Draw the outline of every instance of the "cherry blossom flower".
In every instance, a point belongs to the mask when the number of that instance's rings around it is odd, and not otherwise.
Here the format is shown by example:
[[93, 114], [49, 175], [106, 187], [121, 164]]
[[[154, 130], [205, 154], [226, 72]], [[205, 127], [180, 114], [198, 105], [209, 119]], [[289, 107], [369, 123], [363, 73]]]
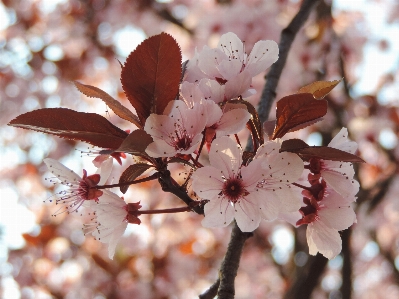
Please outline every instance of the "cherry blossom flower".
[[[249, 56], [245, 52], [245, 47], [241, 40], [233, 33], [229, 32], [221, 36], [218, 48], [212, 49], [205, 46], [201, 52], [197, 54], [192, 62], [188, 64], [185, 80], [192, 82], [198, 82], [205, 77], [216, 82], [223, 88], [223, 98], [219, 98], [213, 97], [212, 99], [217, 102], [234, 98], [239, 96], [248, 97], [256, 92], [250, 88], [253, 77], [265, 70], [278, 59], [278, 45], [273, 41], [258, 41], [254, 46]], [[214, 82], [208, 86], [217, 87]], [[198, 71], [202, 71], [203, 75]], [[221, 94], [219, 90], [217, 93]]]
[[[284, 189], [288, 189], [286, 185], [292, 180], [297, 180], [303, 170], [297, 172], [295, 179], [290, 177], [290, 167], [287, 163], [287, 170], [284, 174], [264, 166], [266, 159], [261, 158], [255, 159], [247, 166], [242, 166], [242, 149], [234, 141], [227, 137], [221, 137], [214, 140], [209, 153], [209, 157], [211, 166], [206, 166], [195, 171], [193, 175], [193, 189], [199, 197], [210, 200], [204, 206], [205, 217], [201, 223], [206, 227], [213, 227], [226, 226], [235, 218], [240, 229], [245, 232], [252, 231], [258, 227], [262, 217], [269, 221], [275, 219], [281, 209], [285, 210], [280, 202], [280, 196], [284, 193]], [[287, 209], [291, 211], [299, 208], [300, 203], [295, 203], [295, 205]], [[274, 175], [272, 174], [278, 174], [272, 181], [266, 178]], [[283, 182], [280, 178], [289, 178]], [[278, 196], [277, 192], [282, 192]]]
[[[325, 160], [316, 158], [311, 158], [307, 167], [313, 174], [317, 174], [325, 180], [328, 186], [332, 188], [344, 197], [355, 196], [359, 187], [359, 185], [357, 181], [353, 179], [355, 172], [352, 163], [346, 162]], [[357, 146], [356, 142], [348, 140], [348, 132], [346, 128], [342, 128], [338, 134], [332, 139], [328, 146], [334, 148], [354, 154], [356, 152]]]
[[122, 158], [124, 159], [126, 158], [126, 154], [122, 152], [113, 152], [110, 154], [100, 153], [105, 151], [101, 151], [97, 157], [92, 161], [94, 165], [98, 168], [102, 166], [101, 165], [111, 157], [115, 159], [119, 164], [120, 165], [122, 165]]
[[[65, 208], [60, 208], [54, 215], [65, 212], [69, 213], [76, 211], [83, 205], [85, 201], [98, 201], [103, 194], [101, 190], [94, 188], [95, 186], [104, 184], [108, 178], [112, 169], [112, 158], [109, 159], [101, 165], [96, 174], [87, 176], [87, 171], [83, 169], [83, 176], [81, 177], [71, 170], [56, 160], [47, 157], [44, 161], [51, 173], [54, 174], [56, 179], [58, 179], [59, 183], [70, 188], [56, 193], [56, 204], [61, 204], [65, 205]], [[49, 181], [55, 183], [54, 179], [52, 177]]]
[[341, 252], [342, 246], [342, 241], [339, 232], [348, 228], [356, 221], [356, 216], [351, 204], [356, 199], [354, 196], [345, 198], [333, 189], [328, 186], [324, 180], [319, 180], [317, 176], [309, 174], [309, 180], [312, 185], [308, 190], [302, 190], [304, 206], [299, 210], [302, 215], [301, 219], [297, 221], [297, 225], [308, 224], [306, 234], [310, 254], [315, 255], [319, 252], [329, 259], [336, 257]]
[[170, 102], [168, 106], [166, 107], [164, 115], [151, 114], [146, 121], [144, 129], [147, 133], [151, 135], [154, 141], [146, 148], [146, 153], [152, 157], [171, 157], [177, 154], [190, 154], [194, 152], [199, 145], [203, 136], [202, 131], [204, 130], [207, 118], [203, 114], [198, 106], [194, 106], [191, 110], [182, 100], [176, 100]]
[[196, 106], [206, 118], [206, 122], [205, 141], [210, 144], [215, 137], [220, 137], [232, 134], [235, 134], [244, 129], [246, 124], [251, 117], [251, 114], [247, 111], [246, 107], [243, 109], [241, 105], [234, 104], [230, 104], [228, 109], [226, 105], [222, 108], [212, 100], [207, 100], [197, 84], [186, 82], [182, 82], [181, 95], [186, 104], [190, 107]]
[[251, 164], [255, 161], [261, 161], [261, 166], [264, 170], [265, 176], [258, 182], [257, 186], [263, 190], [268, 198], [275, 198], [278, 205], [273, 213], [270, 214], [271, 210], [263, 210], [264, 216], [262, 217], [267, 220], [271, 220], [282, 214], [297, 211], [301, 206], [301, 199], [297, 190], [290, 185], [297, 181], [302, 175], [304, 168], [303, 161], [295, 154], [286, 152], [280, 153], [281, 143], [277, 141], [268, 141], [259, 148]]
[[[94, 213], [95, 217], [92, 223], [84, 225], [83, 229], [85, 234], [91, 233], [96, 239], [103, 243], [107, 243], [108, 245], [109, 258], [112, 259], [115, 253], [116, 246], [126, 229], [128, 222], [133, 223], [140, 224], [140, 220], [136, 217], [129, 215], [129, 207], [122, 198], [118, 196], [114, 193], [107, 190], [104, 190], [101, 200], [95, 204], [91, 205], [95, 212]], [[135, 204], [138, 210], [141, 206], [137, 202], [136, 204]], [[132, 222], [132, 216], [134, 219]]]

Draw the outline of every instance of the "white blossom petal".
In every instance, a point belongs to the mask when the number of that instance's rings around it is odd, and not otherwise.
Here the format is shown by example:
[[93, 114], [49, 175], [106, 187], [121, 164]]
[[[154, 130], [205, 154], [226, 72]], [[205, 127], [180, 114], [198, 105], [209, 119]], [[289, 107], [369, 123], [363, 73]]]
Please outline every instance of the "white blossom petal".
[[47, 158], [43, 160], [50, 172], [54, 174], [61, 182], [76, 182], [81, 180], [81, 177], [73, 171], [62, 164], [56, 160], [49, 158]]
[[278, 215], [281, 208], [281, 205], [279, 200], [275, 193], [276, 192], [260, 189], [256, 192], [257, 194], [258, 199], [260, 195], [260, 199], [257, 202], [261, 216], [264, 219], [270, 221], [276, 219]]
[[176, 154], [176, 150], [175, 148], [171, 146], [163, 140], [155, 140], [155, 141], [148, 145], [145, 151], [148, 155], [155, 158], [160, 157], [172, 157]]
[[341, 252], [342, 246], [342, 241], [339, 234], [337, 230], [328, 227], [323, 223], [319, 221], [314, 222], [309, 224], [308, 225], [306, 233], [309, 250], [309, 254], [316, 255], [318, 251], [327, 258], [331, 259], [337, 256]]
[[252, 202], [251, 197], [247, 197], [240, 200], [234, 204], [234, 212], [235, 210], [234, 216], [236, 220], [238, 226], [242, 232], [251, 232], [255, 230], [259, 225], [261, 219], [257, 202], [258, 201]]
[[180, 93], [181, 95], [188, 107], [192, 107], [196, 104], [199, 104], [203, 98], [204, 97], [198, 85], [194, 83], [190, 83], [186, 81], [184, 81], [181, 85], [181, 91]]
[[341, 206], [343, 207], [332, 209], [331, 208], [321, 209], [318, 213], [320, 219], [325, 225], [338, 231], [344, 230], [350, 227], [354, 223], [356, 222], [356, 214], [351, 206]]
[[221, 137], [215, 139], [212, 143], [209, 155], [210, 164], [216, 168], [222, 171], [225, 176], [230, 178], [237, 174], [240, 167], [242, 163], [242, 150], [233, 140], [228, 137]]
[[328, 145], [330, 147], [334, 148], [353, 154], [356, 152], [357, 148], [357, 143], [348, 139], [348, 132], [347, 128], [343, 127], [340, 131], [331, 141]]
[[234, 109], [227, 112], [222, 115], [216, 129], [216, 136], [219, 137], [237, 133], [243, 129], [244, 129], [246, 124], [251, 117], [251, 114], [247, 110], [243, 109]]
[[276, 190], [275, 195], [277, 196], [280, 202], [280, 213], [286, 213], [298, 211], [301, 208], [302, 204], [302, 197], [300, 192], [290, 186], [284, 185], [281, 190], [280, 188]]
[[258, 41], [254, 46], [248, 58], [247, 64], [245, 68], [251, 75], [253, 77], [269, 68], [272, 64], [278, 60], [279, 50], [277, 43], [271, 40], [264, 41]]
[[242, 61], [245, 59], [244, 46], [241, 40], [236, 34], [232, 32], [229, 32], [222, 35], [219, 41], [218, 48], [229, 57], [229, 59], [233, 60], [234, 59]]
[[215, 78], [222, 77], [217, 67], [223, 61], [227, 59], [227, 56], [219, 49], [212, 49], [208, 47], [204, 47], [199, 56], [198, 66], [201, 70], [203, 72], [210, 78], [214, 79]]
[[357, 193], [359, 189], [359, 185], [356, 180], [352, 179], [349, 177], [341, 173], [333, 171], [326, 170], [322, 169], [324, 170], [321, 170], [321, 174], [324, 180], [326, 181], [327, 185], [334, 189], [337, 192], [344, 197], [354, 197]]
[[99, 185], [104, 185], [108, 179], [111, 173], [113, 165], [113, 159], [114, 158], [110, 157], [108, 159], [104, 161], [98, 169], [96, 173], [99, 174], [100, 174], [100, 180], [98, 184]]
[[212, 199], [216, 197], [221, 191], [223, 187], [222, 175], [222, 171], [212, 166], [206, 166], [196, 170], [193, 174], [192, 179], [193, 179], [192, 186], [194, 192], [200, 197], [206, 199]]
[[108, 248], [109, 256], [110, 259], [113, 259], [115, 252], [116, 246], [120, 239], [124, 233], [128, 224], [127, 222], [122, 222], [121, 225], [120, 225], [114, 229], [112, 234], [111, 239], [109, 242]]
[[212, 200], [205, 204], [204, 209], [205, 218], [201, 222], [203, 226], [211, 228], [216, 227], [224, 227], [230, 224], [234, 217], [234, 209], [232, 205], [231, 205], [229, 201], [221, 198], [216, 198]]
[[233, 77], [225, 83], [225, 93], [224, 95], [225, 99], [229, 100], [235, 98], [236, 98], [241, 95], [247, 90], [250, 88], [252, 82], [252, 78], [248, 71], [244, 71], [240, 73]]
[[254, 159], [262, 158], [266, 158], [271, 155], [273, 154], [273, 155], [278, 153], [281, 146], [280, 144], [274, 141], [268, 141], [263, 144], [263, 145], [259, 147], [255, 156]]
[[219, 73], [221, 74], [222, 78], [229, 81], [230, 80], [237, 76], [240, 72], [242, 68], [242, 61], [235, 59], [231, 60], [223, 60], [218, 66]]
[[217, 81], [205, 78], [200, 81], [199, 86], [203, 95], [205, 99], [214, 101], [215, 103], [219, 103], [223, 101], [224, 101], [225, 87], [224, 85], [220, 85]]

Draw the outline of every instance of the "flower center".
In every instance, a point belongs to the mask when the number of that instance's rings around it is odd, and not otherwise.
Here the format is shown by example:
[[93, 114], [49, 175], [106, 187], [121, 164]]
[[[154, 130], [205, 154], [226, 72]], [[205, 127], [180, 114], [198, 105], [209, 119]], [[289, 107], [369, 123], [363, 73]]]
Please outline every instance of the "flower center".
[[187, 150], [190, 148], [191, 144], [192, 139], [191, 141], [190, 135], [189, 137], [186, 132], [182, 132], [184, 133], [179, 136], [179, 135], [176, 131], [176, 137], [173, 143], [176, 150], [180, 149], [183, 150]]
[[229, 179], [225, 182], [223, 187], [222, 192], [228, 199], [230, 201], [234, 203], [237, 202], [239, 198], [248, 193], [245, 189], [243, 185], [241, 180], [237, 178], [232, 178], [234, 179]]

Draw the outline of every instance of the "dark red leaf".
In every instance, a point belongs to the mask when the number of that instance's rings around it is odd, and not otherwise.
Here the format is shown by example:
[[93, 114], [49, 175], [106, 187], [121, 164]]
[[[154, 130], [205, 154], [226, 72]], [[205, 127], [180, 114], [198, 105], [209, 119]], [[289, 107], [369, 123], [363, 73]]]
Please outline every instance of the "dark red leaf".
[[128, 134], [124, 131], [115, 126], [102, 116], [94, 113], [84, 113], [64, 108], [47, 108], [30, 112], [20, 115], [11, 121], [8, 125], [56, 135], [63, 138], [83, 141], [99, 147], [114, 149], [118, 148]]
[[288, 132], [292, 131], [296, 127], [300, 128], [300, 125], [305, 124], [322, 117], [327, 113], [327, 107], [328, 105], [326, 100], [318, 100], [314, 99], [313, 95], [308, 93], [304, 93], [302, 94], [298, 94], [290, 95], [281, 99], [277, 102], [276, 115], [276, 126], [273, 134], [272, 139], [281, 138]]
[[290, 139], [282, 142], [280, 150], [280, 152], [284, 152], [286, 151], [291, 152], [298, 153], [299, 150], [306, 148], [310, 147], [309, 146], [307, 143], [300, 139]]
[[145, 151], [148, 145], [153, 142], [153, 140], [151, 136], [143, 130], [136, 130], [127, 136], [118, 149], [114, 151], [119, 152], [129, 153], [137, 155], [146, 155]]
[[105, 102], [107, 106], [111, 108], [114, 112], [117, 115], [121, 118], [131, 122], [140, 128], [142, 127], [139, 120], [137, 116], [135, 115], [128, 109], [104, 91], [96, 87], [90, 85], [86, 85], [75, 81], [74, 83], [78, 90], [84, 94], [89, 97], [99, 98]]
[[303, 141], [299, 139], [291, 139], [283, 141], [281, 147], [280, 152], [290, 152], [298, 154], [304, 161], [308, 161], [312, 158], [316, 158], [326, 160], [338, 161], [347, 162], [364, 162], [361, 158], [355, 155], [341, 150], [326, 146], [309, 146]]
[[174, 100], [178, 93], [180, 80], [182, 71], [181, 68], [181, 53], [180, 48], [173, 37], [165, 33], [150, 37], [138, 46], [128, 57], [122, 69], [121, 80], [123, 89], [127, 97], [135, 109], [140, 120], [143, 126], [148, 116], [152, 113], [162, 114], [167, 105], [170, 101]]
[[[142, 163], [138, 163], [136, 164], [130, 165], [122, 174], [119, 180], [119, 183], [123, 183], [135, 180], [138, 177], [142, 174], [148, 169], [154, 166], [151, 166], [153, 165]], [[122, 186], [120, 187], [120, 191], [124, 194], [125, 194], [129, 187], [129, 185], [125, 185], [127, 186]]]

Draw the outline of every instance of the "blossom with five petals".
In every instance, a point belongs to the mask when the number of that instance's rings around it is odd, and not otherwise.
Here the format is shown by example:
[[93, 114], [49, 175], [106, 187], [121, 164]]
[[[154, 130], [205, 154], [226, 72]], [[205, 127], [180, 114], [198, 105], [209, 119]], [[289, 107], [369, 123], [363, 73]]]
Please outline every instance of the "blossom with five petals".
[[[103, 243], [107, 243], [108, 245], [109, 258], [112, 259], [114, 255], [117, 243], [125, 231], [128, 223], [133, 223], [140, 224], [140, 221], [137, 217], [130, 217], [129, 212], [129, 206], [121, 197], [110, 191], [104, 190], [101, 200], [95, 204], [90, 205], [94, 210], [95, 217], [92, 223], [86, 224], [83, 229], [85, 234], [91, 233], [96, 239]], [[138, 203], [136, 203], [137, 209], [141, 207]], [[133, 222], [131, 218], [135, 218]]]
[[172, 157], [178, 154], [191, 154], [198, 148], [203, 136], [202, 131], [204, 130], [207, 118], [201, 110], [199, 106], [195, 106], [191, 109], [187, 106], [185, 102], [180, 100], [174, 100], [169, 103], [165, 110], [164, 115], [151, 114], [147, 119], [144, 128], [147, 133], [151, 135], [154, 141], [147, 146], [146, 153], [152, 157]]
[[340, 253], [342, 248], [342, 241], [339, 232], [348, 228], [356, 221], [356, 216], [351, 204], [356, 199], [354, 196], [344, 197], [338, 193], [335, 189], [329, 187], [323, 179], [319, 180], [317, 176], [309, 174], [309, 180], [312, 185], [309, 189], [302, 191], [304, 206], [299, 210], [303, 217], [297, 221], [297, 225], [308, 224], [306, 234], [310, 255], [316, 255], [318, 251], [330, 260]]
[[[265, 167], [266, 159], [260, 158], [255, 159], [247, 166], [242, 166], [242, 149], [231, 139], [227, 137], [221, 137], [215, 139], [212, 143], [209, 156], [211, 166], [206, 166], [195, 171], [193, 175], [193, 189], [199, 197], [210, 200], [205, 205], [204, 209], [205, 217], [201, 223], [206, 227], [213, 227], [226, 226], [235, 218], [238, 226], [242, 231], [247, 232], [252, 231], [258, 227], [261, 219], [272, 220], [276, 218], [279, 212], [283, 208], [280, 201], [280, 196], [284, 194], [286, 183], [291, 181], [289, 161], [286, 161], [287, 171], [283, 175], [278, 168], [275, 172], [273, 168]], [[291, 211], [299, 208], [298, 203], [296, 201], [293, 207], [285, 207]], [[270, 181], [268, 178], [274, 174], [276, 174], [277, 181]], [[283, 182], [280, 176], [288, 179]], [[302, 170], [300, 170], [298, 176], [293, 180], [297, 180]], [[293, 153], [291, 157], [297, 157]], [[296, 167], [295, 162], [292, 167]]]
[[195, 82], [199, 82], [204, 77], [217, 82], [223, 89], [223, 93], [217, 92], [224, 97], [213, 98], [217, 103], [224, 100], [228, 100], [239, 96], [246, 97], [252, 95], [255, 91], [250, 89], [253, 77], [270, 67], [278, 58], [278, 44], [271, 40], [263, 41], [258, 41], [254, 46], [249, 56], [246, 54], [243, 42], [233, 33], [229, 32], [221, 36], [218, 46], [218, 48], [212, 49], [206, 46], [193, 59], [188, 65], [185, 78], [186, 81]]
[[[312, 173], [317, 175], [325, 180], [328, 186], [332, 188], [344, 197], [351, 197], [355, 196], [359, 188], [359, 185], [357, 181], [353, 179], [355, 172], [352, 163], [346, 162], [326, 160], [315, 158], [311, 158], [307, 167]], [[346, 128], [342, 128], [338, 134], [334, 137], [328, 145], [330, 147], [354, 154], [357, 149], [357, 143], [348, 139], [348, 132]]]
[[[95, 188], [95, 186], [104, 184], [110, 175], [112, 168], [112, 158], [111, 158], [104, 162], [95, 174], [87, 176], [87, 171], [83, 169], [83, 176], [81, 177], [73, 171], [54, 159], [46, 158], [44, 161], [51, 173], [55, 175], [55, 178], [59, 180], [59, 183], [70, 188], [56, 193], [56, 204], [64, 204], [66, 209], [60, 208], [54, 215], [65, 212], [69, 213], [76, 211], [83, 205], [85, 201], [92, 201], [90, 200], [98, 201], [103, 194], [103, 191]], [[54, 178], [50, 178], [50, 182], [55, 183]]]

